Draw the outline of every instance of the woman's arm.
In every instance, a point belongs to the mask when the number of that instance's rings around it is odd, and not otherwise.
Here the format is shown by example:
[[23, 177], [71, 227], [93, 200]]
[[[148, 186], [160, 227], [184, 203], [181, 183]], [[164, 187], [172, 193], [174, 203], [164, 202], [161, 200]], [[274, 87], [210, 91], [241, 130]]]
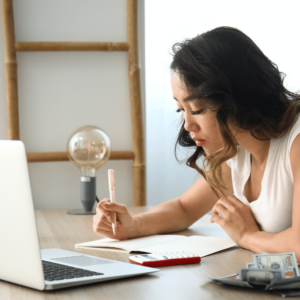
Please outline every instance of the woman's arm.
[[[109, 199], [104, 199], [97, 205], [97, 213], [94, 217], [94, 222], [93, 226], [95, 232], [111, 238], [124, 239], [151, 235], [161, 233], [167, 233], [179, 231], [186, 229], [192, 224], [212, 209], [218, 199], [205, 179], [202, 177], [185, 193], [176, 199], [168, 201], [156, 207], [149, 212], [141, 214], [131, 217], [125, 205], [115, 203], [111, 203]], [[231, 170], [225, 162], [222, 170], [225, 183], [229, 188], [228, 195], [232, 193]], [[111, 228], [112, 213], [114, 212], [117, 214], [117, 234], [114, 238]]]
[[[161, 204], [156, 207], [149, 212], [142, 214], [133, 217], [136, 224], [136, 231], [133, 232], [131, 237], [133, 237], [163, 233], [167, 233], [179, 231], [187, 229], [191, 225], [211, 210], [217, 201], [218, 199], [205, 179], [202, 176], [188, 191], [178, 198]], [[222, 168], [222, 173], [225, 184], [228, 189], [227, 194], [229, 195], [233, 193], [231, 177], [231, 170], [225, 162]]]
[[133, 234], [136, 236], [149, 235], [161, 233], [169, 233], [183, 230], [187, 228], [197, 220], [211, 210], [217, 199], [210, 187], [203, 177], [202, 177], [183, 195], [173, 200], [168, 201], [157, 206], [149, 212], [137, 215], [133, 217], [136, 223], [136, 230]]
[[215, 207], [212, 212], [224, 214], [225, 218], [221, 218], [215, 214], [212, 216], [211, 221], [216, 222], [227, 232], [232, 239], [236, 241], [238, 245], [257, 253], [267, 252], [268, 253], [274, 253], [295, 252], [297, 259], [300, 260], [300, 134], [295, 139], [292, 145], [290, 155], [291, 166], [293, 174], [294, 184], [293, 205], [292, 226], [284, 231], [274, 234], [268, 232], [260, 231], [253, 221], [253, 217], [249, 208], [233, 196], [228, 197], [228, 199], [220, 199]]

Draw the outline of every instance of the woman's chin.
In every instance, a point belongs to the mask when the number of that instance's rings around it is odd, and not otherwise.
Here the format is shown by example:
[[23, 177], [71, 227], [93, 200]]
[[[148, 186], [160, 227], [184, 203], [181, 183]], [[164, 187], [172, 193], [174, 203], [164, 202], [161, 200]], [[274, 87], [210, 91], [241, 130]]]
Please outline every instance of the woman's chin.
[[207, 145], [203, 146], [202, 145], [203, 150], [207, 153], [210, 154], [214, 153], [223, 149], [224, 148], [219, 149], [221, 148], [217, 148], [207, 147]]
[[205, 146], [201, 146], [206, 153], [210, 153], [209, 149]]

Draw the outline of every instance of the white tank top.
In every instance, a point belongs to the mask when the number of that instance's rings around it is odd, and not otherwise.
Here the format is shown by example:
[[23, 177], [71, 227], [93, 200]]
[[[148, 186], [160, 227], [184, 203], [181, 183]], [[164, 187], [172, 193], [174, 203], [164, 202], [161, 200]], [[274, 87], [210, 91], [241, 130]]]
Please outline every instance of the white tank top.
[[244, 194], [244, 187], [249, 177], [251, 169], [250, 154], [244, 147], [238, 146], [238, 154], [226, 162], [231, 169], [232, 180], [234, 195], [250, 208], [261, 230], [273, 233], [278, 233], [292, 226], [292, 215], [293, 193], [294, 184], [293, 183], [293, 176], [290, 161], [290, 152], [293, 141], [300, 132], [300, 119], [298, 114], [294, 124], [288, 132], [280, 138], [271, 140], [267, 161], [261, 185], [261, 193], [257, 200], [249, 203]]

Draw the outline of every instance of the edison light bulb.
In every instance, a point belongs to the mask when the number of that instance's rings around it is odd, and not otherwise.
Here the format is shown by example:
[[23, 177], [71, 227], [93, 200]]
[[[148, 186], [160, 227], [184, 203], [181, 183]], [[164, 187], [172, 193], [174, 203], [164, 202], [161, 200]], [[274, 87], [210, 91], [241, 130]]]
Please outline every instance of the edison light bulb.
[[73, 133], [69, 139], [67, 147], [69, 158], [74, 164], [80, 168], [81, 172], [81, 200], [85, 210], [76, 210], [68, 211], [68, 213], [75, 214], [91, 214], [96, 198], [96, 170], [108, 160], [111, 152], [111, 146], [110, 139], [104, 131], [94, 126], [86, 126], [80, 128]]

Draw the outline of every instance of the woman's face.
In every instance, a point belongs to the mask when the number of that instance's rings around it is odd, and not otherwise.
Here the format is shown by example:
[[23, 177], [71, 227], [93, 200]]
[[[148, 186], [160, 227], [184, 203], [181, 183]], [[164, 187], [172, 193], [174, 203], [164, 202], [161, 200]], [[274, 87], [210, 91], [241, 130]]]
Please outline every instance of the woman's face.
[[216, 117], [216, 112], [212, 112], [209, 108], [203, 109], [199, 109], [199, 107], [196, 107], [193, 101], [183, 101], [188, 95], [185, 85], [180, 79], [178, 75], [173, 71], [171, 79], [171, 84], [174, 98], [176, 102], [178, 109], [182, 113], [185, 120], [185, 130], [190, 132], [191, 137], [195, 142], [197, 146], [202, 146], [205, 151], [209, 153], [213, 153], [217, 151], [222, 149], [224, 146], [219, 129], [217, 124]]

